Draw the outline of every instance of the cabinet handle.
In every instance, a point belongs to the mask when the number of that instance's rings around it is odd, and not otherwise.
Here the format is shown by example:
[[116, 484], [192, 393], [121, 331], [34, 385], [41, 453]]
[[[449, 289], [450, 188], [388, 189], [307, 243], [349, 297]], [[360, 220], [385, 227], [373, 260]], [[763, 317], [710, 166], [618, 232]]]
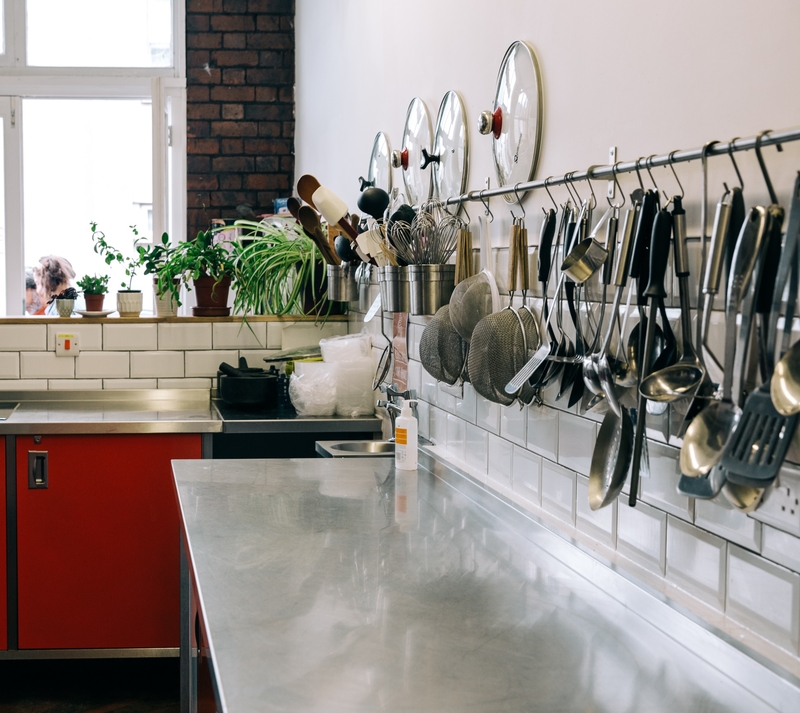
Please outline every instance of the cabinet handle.
[[29, 489], [48, 489], [48, 451], [28, 451], [28, 485]]

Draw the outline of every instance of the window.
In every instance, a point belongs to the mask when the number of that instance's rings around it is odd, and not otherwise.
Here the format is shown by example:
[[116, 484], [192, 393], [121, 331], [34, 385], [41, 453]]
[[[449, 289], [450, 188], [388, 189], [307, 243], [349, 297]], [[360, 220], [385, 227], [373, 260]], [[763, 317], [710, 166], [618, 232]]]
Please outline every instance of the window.
[[[185, 238], [185, 136], [184, 3], [178, 0], [0, 0], [3, 22], [0, 33], [5, 51], [0, 56], [0, 161], [2, 165], [0, 213], [0, 274], [5, 277], [0, 304], [0, 316], [25, 314], [25, 277], [41, 256], [54, 253], [70, 260], [77, 274], [111, 273], [110, 290], [112, 294], [125, 277], [119, 269], [113, 273], [93, 251], [89, 223], [95, 220], [113, 246], [133, 252], [132, 224], [148, 241], [167, 230], [174, 241]], [[132, 287], [143, 290], [145, 310], [152, 309], [152, 280], [138, 275]]]

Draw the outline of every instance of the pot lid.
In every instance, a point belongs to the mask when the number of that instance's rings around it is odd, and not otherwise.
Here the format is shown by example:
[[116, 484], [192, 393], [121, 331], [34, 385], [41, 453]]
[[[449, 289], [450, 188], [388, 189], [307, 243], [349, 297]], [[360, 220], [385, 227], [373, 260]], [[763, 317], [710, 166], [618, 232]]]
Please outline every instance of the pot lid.
[[440, 106], [434, 136], [432, 154], [428, 155], [423, 151], [423, 163], [431, 163], [433, 168], [433, 196], [444, 201], [451, 197], [460, 195], [466, 190], [469, 168], [468, 143], [468, 132], [465, 118], [466, 114], [463, 102], [458, 93], [452, 90], [446, 93]]
[[389, 139], [387, 135], [383, 132], [378, 132], [374, 140], [370, 159], [368, 172], [366, 180], [362, 177], [359, 178], [361, 184], [360, 189], [362, 191], [369, 187], [378, 187], [390, 194], [392, 186], [392, 177], [390, 160], [391, 154]]
[[406, 202], [412, 205], [417, 205], [430, 198], [432, 186], [430, 171], [421, 169], [422, 149], [430, 152], [432, 144], [432, 133], [430, 116], [427, 106], [421, 98], [415, 97], [409, 105], [406, 118], [400, 150], [394, 151], [392, 155], [392, 166], [402, 169], [402, 175], [405, 188]]
[[[483, 111], [479, 119], [479, 132], [493, 136], [492, 149], [498, 187], [511, 186], [534, 179], [540, 153], [543, 103], [541, 77], [537, 58], [531, 46], [522, 41], [516, 41], [508, 48], [501, 64], [498, 76], [493, 111]], [[509, 203], [518, 201], [512, 193], [503, 197]]]

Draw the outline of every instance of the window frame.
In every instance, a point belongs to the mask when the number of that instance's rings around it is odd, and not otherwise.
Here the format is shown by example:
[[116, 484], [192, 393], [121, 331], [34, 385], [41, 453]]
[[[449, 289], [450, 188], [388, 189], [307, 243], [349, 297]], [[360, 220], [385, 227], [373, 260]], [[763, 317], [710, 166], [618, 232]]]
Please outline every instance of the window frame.
[[0, 113], [3, 117], [5, 196], [5, 284], [7, 316], [24, 315], [25, 274], [24, 255], [23, 183], [24, 159], [22, 145], [22, 98], [73, 98], [78, 99], [109, 98], [143, 99], [152, 101], [153, 239], [167, 231], [173, 243], [186, 239], [186, 79], [185, 56], [185, 1], [172, 0], [173, 67], [155, 68], [107, 68], [29, 67], [25, 66], [25, 0], [0, 0], [5, 20], [5, 53], [0, 55]]

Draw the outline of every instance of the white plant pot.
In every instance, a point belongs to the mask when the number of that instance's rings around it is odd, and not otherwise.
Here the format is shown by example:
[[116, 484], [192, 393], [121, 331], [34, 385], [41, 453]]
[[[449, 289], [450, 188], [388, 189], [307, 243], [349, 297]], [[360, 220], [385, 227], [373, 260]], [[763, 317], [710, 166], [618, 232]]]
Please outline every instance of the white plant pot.
[[117, 293], [117, 311], [121, 317], [139, 317], [143, 306], [143, 297], [141, 291], [121, 291]]
[[66, 318], [70, 318], [74, 308], [75, 299], [56, 299], [55, 302], [59, 317]]
[[163, 317], [177, 316], [178, 310], [177, 302], [173, 300], [172, 295], [168, 293], [161, 297], [156, 294], [154, 295], [155, 309], [156, 316]]

